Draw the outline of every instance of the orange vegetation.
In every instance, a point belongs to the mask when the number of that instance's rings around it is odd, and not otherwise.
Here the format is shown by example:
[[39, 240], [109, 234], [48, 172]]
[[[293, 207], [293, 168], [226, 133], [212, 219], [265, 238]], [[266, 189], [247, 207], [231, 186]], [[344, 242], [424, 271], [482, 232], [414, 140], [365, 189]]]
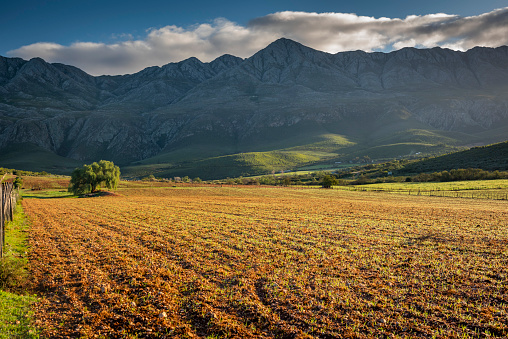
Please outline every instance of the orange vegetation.
[[508, 201], [481, 201], [314, 189], [302, 190], [272, 188], [168, 187], [145, 189], [121, 189], [118, 194], [93, 198], [24, 199], [23, 205], [32, 223], [30, 261], [35, 288], [40, 298], [34, 312], [44, 337], [94, 337], [184, 338], [199, 337], [272, 338], [467, 337], [508, 337]]
[[22, 176], [23, 182], [23, 188], [32, 190], [55, 189], [67, 189], [69, 185], [70, 179], [69, 177], [64, 177], [60, 178], [50, 177], [28, 176]]

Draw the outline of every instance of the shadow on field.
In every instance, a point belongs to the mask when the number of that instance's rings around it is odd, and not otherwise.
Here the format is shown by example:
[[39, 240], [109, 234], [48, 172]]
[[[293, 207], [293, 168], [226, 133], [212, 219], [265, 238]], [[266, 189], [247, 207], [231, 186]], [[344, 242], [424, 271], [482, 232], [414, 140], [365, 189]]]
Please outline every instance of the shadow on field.
[[54, 196], [50, 196], [32, 195], [23, 195], [23, 199], [49, 199], [66, 198], [72, 197], [75, 195], [70, 194], [68, 195]]

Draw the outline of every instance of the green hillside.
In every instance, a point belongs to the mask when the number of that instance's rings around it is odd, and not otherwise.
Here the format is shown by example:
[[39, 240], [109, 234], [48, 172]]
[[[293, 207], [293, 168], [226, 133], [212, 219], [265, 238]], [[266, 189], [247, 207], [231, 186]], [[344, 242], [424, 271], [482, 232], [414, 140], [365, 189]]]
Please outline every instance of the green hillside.
[[153, 174], [158, 177], [170, 177], [179, 176], [200, 177], [204, 179], [209, 179], [257, 175], [283, 171], [291, 170], [323, 160], [335, 155], [323, 152], [295, 151], [273, 151], [269, 152], [254, 152], [207, 158], [207, 159], [175, 164], [152, 164], [127, 167], [121, 170], [124, 175], [135, 177]]
[[[229, 177], [260, 175], [283, 171], [296, 170], [313, 165], [322, 169], [329, 168], [331, 164], [358, 162], [366, 156], [375, 161], [380, 161], [413, 156], [417, 154], [429, 156], [457, 150], [456, 144], [465, 141], [446, 136], [446, 132], [427, 131], [420, 129], [397, 130], [396, 134], [386, 137], [392, 130], [382, 132], [382, 128], [378, 128], [375, 140], [373, 135], [360, 135], [366, 130], [359, 127], [342, 126], [342, 132], [348, 132], [349, 135], [319, 126], [311, 124], [305, 126], [300, 125], [289, 129], [279, 129], [279, 136], [272, 131], [271, 135], [264, 135], [249, 143], [251, 147], [239, 146], [241, 151], [234, 151], [235, 147], [223, 140], [207, 144], [201, 140], [196, 140], [173, 150], [169, 150], [154, 157], [143, 160], [122, 168], [122, 173], [129, 177], [142, 177], [152, 174], [158, 177], [169, 177], [180, 176], [199, 177], [203, 179], [217, 179]], [[423, 136], [415, 139], [419, 142], [411, 142], [413, 136], [418, 134]]]
[[0, 154], [0, 167], [13, 168], [29, 171], [40, 172], [45, 171], [49, 173], [60, 174], [70, 174], [75, 168], [83, 165], [83, 162], [65, 157], [59, 156], [50, 151], [29, 143], [24, 143], [20, 144], [14, 144], [9, 147], [4, 149]]
[[[272, 135], [252, 145], [253, 151], [235, 152], [235, 146], [225, 140], [213, 144], [201, 142], [192, 143], [147, 159], [121, 167], [123, 176], [134, 178], [152, 175], [166, 178], [180, 176], [199, 177], [203, 179], [219, 179], [229, 177], [250, 176], [305, 169], [311, 167], [317, 170], [324, 170], [342, 165], [336, 164], [359, 165], [366, 162], [377, 162], [426, 156], [431, 158], [407, 164], [397, 172], [404, 174], [412, 174], [441, 171], [457, 168], [481, 168], [485, 170], [508, 170], [508, 142], [473, 148], [466, 151], [451, 153], [459, 149], [461, 145], [473, 137], [457, 133], [419, 129], [400, 130], [393, 134], [378, 132], [377, 138], [363, 138], [357, 135], [350, 137], [313, 126], [306, 130], [300, 127], [300, 139], [294, 137], [296, 133], [291, 133], [292, 140], [277, 139]], [[36, 146], [27, 143], [14, 145], [0, 155], [0, 166], [33, 171], [45, 171], [58, 174], [70, 174], [73, 169], [82, 165], [80, 161], [62, 157]], [[444, 153], [450, 154], [435, 156]]]
[[[260, 142], [257, 146], [262, 151], [235, 152], [229, 144], [230, 155], [220, 155], [229, 148], [226, 142], [207, 145], [203, 143], [191, 144], [130, 165], [122, 168], [122, 173], [128, 177], [142, 177], [152, 174], [158, 177], [168, 177], [180, 176], [199, 177], [203, 179], [215, 179], [244, 176], [263, 175], [275, 172], [299, 170], [311, 166], [317, 170], [324, 170], [339, 163], [344, 164], [358, 164], [365, 163], [365, 159], [376, 162], [427, 156], [434, 156], [461, 150], [460, 144], [470, 140], [471, 136], [465, 136], [457, 133], [416, 129], [407, 129], [388, 136], [386, 132], [381, 139], [370, 139], [355, 137], [346, 137], [341, 134], [327, 133], [311, 136], [310, 130], [303, 134], [298, 146], [298, 141], [275, 143], [272, 138], [269, 144]], [[423, 171], [438, 171], [446, 169], [476, 167], [480, 168], [492, 158], [486, 169], [501, 169], [498, 159], [490, 153], [499, 154], [498, 150], [482, 147], [475, 151], [480, 153], [487, 148], [487, 154], [480, 157], [471, 150], [471, 160], [477, 160], [476, 164], [471, 161], [464, 163], [462, 152], [455, 156], [437, 157], [407, 166], [403, 173], [419, 173]]]
[[454, 169], [465, 168], [478, 168], [491, 171], [500, 170], [504, 171], [508, 170], [508, 141], [485, 146], [476, 147], [463, 151], [456, 152], [411, 163], [405, 166], [399, 171], [402, 173], [412, 173], [435, 172]]

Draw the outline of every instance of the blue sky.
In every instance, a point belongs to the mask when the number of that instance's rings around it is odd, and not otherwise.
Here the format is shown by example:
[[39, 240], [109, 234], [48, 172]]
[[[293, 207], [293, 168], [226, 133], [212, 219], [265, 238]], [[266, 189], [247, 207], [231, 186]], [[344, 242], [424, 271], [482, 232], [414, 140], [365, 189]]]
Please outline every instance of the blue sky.
[[62, 62], [75, 65], [93, 74], [120, 74], [133, 72], [152, 65], [161, 65], [195, 56], [206, 62], [225, 53], [246, 57], [281, 36], [294, 39], [311, 47], [332, 53], [354, 49], [387, 51], [407, 46], [424, 47], [439, 46], [462, 50], [478, 45], [508, 44], [508, 10], [492, 12], [496, 9], [508, 7], [508, 1], [491, 0], [413, 1], [403, 0], [383, 1], [366, 0], [346, 1], [312, 0], [258, 1], [133, 1], [129, 0], [117, 1], [65, 1], [61, 0], [31, 1], [20, 0], [4, 2], [0, 8], [0, 55], [12, 57], [17, 56], [27, 59], [39, 56], [51, 62]]

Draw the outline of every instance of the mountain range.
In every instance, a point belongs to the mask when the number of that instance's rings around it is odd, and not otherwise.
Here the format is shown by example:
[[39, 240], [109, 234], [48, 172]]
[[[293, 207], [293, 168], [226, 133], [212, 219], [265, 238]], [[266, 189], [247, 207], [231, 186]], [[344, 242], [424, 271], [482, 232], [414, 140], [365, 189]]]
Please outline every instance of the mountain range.
[[46, 62], [39, 58], [28, 60], [0, 57], [0, 166], [65, 173], [84, 163], [104, 159], [113, 161], [121, 166], [124, 173], [134, 175], [157, 174], [161, 176], [190, 175], [209, 178], [267, 173], [319, 164], [383, 160], [417, 154], [434, 154], [506, 140], [508, 133], [508, 47], [488, 48], [478, 47], [462, 52], [439, 48], [425, 49], [406, 48], [389, 53], [356, 51], [331, 54], [315, 50], [288, 39], [279, 39], [247, 59], [224, 55], [207, 64], [192, 57], [181, 62], [147, 68], [137, 73], [118, 76], [92, 76], [73, 66]]

